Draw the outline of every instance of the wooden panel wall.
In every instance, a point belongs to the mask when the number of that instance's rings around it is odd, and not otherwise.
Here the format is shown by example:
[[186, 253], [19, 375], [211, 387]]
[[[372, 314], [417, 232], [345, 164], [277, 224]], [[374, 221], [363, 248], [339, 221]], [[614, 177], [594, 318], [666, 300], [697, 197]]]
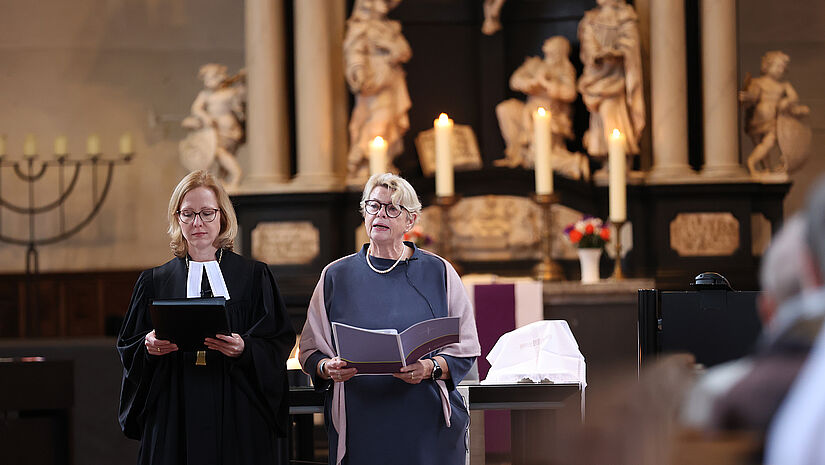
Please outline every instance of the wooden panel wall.
[[0, 337], [73, 337], [115, 335], [128, 307], [133, 287], [141, 271], [109, 271], [74, 273], [46, 273], [30, 279], [24, 274], [9, 274], [0, 276]]

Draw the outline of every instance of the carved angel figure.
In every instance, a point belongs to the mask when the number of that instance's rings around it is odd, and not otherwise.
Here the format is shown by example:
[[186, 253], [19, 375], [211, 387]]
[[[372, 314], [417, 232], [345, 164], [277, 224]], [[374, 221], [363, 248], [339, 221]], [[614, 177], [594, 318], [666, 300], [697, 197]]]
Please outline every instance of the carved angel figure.
[[598, 7], [586, 12], [579, 25], [578, 33], [581, 45], [580, 57], [584, 66], [577, 86], [590, 113], [590, 125], [583, 138], [583, 144], [590, 156], [603, 157], [607, 156], [607, 137], [616, 128], [626, 136], [626, 154], [639, 154], [639, 140], [645, 125], [645, 107], [643, 97], [643, 81], [637, 16], [632, 6], [626, 4], [624, 0], [598, 0]]
[[233, 76], [228, 76], [226, 66], [218, 64], [207, 64], [201, 67], [198, 75], [204, 84], [204, 89], [200, 91], [191, 107], [191, 115], [183, 120], [182, 126], [191, 129], [190, 134], [180, 144], [180, 152], [183, 165], [189, 170], [208, 169], [216, 159], [219, 166], [219, 177], [227, 190], [232, 190], [238, 187], [243, 172], [236, 158], [236, 151], [245, 138], [245, 104], [246, 100], [245, 69]]
[[350, 145], [348, 156], [347, 180], [349, 184], [361, 184], [368, 173], [369, 142], [379, 135], [388, 143], [388, 171], [393, 169], [391, 160], [403, 151], [403, 137], [409, 128], [408, 112], [411, 107], [404, 71], [401, 65], [412, 58], [411, 48], [401, 32], [401, 23], [385, 18], [388, 11], [398, 5], [401, 0], [357, 0], [351, 16], [347, 21], [347, 30], [343, 45], [346, 79], [350, 89], [355, 95], [355, 102], [349, 123]]
[[[798, 95], [790, 83], [782, 79], [790, 59], [788, 55], [780, 51], [768, 51], [761, 59], [761, 76], [752, 79], [747, 72], [744, 85], [745, 90], [739, 92], [739, 99], [746, 108], [746, 131], [756, 145], [747, 160], [748, 168], [752, 176], [760, 176], [772, 171], [787, 173], [805, 160], [811, 137], [810, 128], [803, 124], [798, 120], [809, 113], [809, 107], [798, 103]], [[779, 166], [770, 167], [768, 156], [777, 142], [781, 153]]]
[[510, 88], [528, 95], [526, 103], [516, 99], [509, 99], [497, 104], [496, 111], [500, 128], [506, 144], [505, 158], [494, 163], [499, 166], [522, 166], [530, 169], [534, 166], [533, 129], [533, 115], [540, 106], [551, 112], [551, 153], [553, 170], [573, 179], [589, 179], [589, 165], [587, 157], [578, 153], [570, 153], [567, 149], [565, 140], [574, 138], [572, 127], [572, 103], [576, 98], [576, 79], [575, 70], [569, 59], [570, 45], [568, 40], [561, 36], [554, 36], [545, 41], [542, 48], [544, 59], [537, 57], [530, 57], [511, 75]]

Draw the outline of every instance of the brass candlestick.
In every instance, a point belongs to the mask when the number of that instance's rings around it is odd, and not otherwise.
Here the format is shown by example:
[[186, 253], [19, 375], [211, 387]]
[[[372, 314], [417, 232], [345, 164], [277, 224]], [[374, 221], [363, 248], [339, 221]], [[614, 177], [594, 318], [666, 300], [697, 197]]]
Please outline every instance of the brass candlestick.
[[534, 194], [532, 198], [541, 207], [542, 213], [541, 246], [542, 244], [542, 261], [535, 266], [534, 269], [536, 279], [544, 281], [557, 281], [565, 279], [561, 266], [552, 259], [552, 205], [558, 203], [559, 198], [557, 194], [553, 193], [549, 194]]
[[615, 234], [615, 258], [614, 271], [612, 279], [617, 280], [621, 280], [625, 279], [621, 266], [622, 254], [621, 232], [622, 228], [626, 221], [612, 221], [616, 229]]
[[435, 203], [440, 209], [440, 226], [439, 237], [440, 245], [439, 252], [441, 256], [449, 262], [459, 274], [462, 274], [462, 269], [458, 263], [453, 259], [451, 229], [449, 220], [451, 209], [458, 202], [459, 197], [455, 195], [443, 196], [437, 195], [435, 199]]

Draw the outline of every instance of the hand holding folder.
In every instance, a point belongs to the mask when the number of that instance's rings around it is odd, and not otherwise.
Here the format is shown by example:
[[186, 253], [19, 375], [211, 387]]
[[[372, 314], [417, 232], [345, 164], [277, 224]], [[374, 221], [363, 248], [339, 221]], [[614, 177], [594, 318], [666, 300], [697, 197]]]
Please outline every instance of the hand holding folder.
[[452, 343], [459, 342], [459, 317], [445, 317], [426, 320], [411, 326], [400, 333], [393, 329], [371, 330], [336, 322], [332, 323], [333, 336], [340, 358], [345, 361], [348, 368], [356, 368], [359, 374], [390, 374], [399, 372], [401, 367], [414, 363], [426, 354]]

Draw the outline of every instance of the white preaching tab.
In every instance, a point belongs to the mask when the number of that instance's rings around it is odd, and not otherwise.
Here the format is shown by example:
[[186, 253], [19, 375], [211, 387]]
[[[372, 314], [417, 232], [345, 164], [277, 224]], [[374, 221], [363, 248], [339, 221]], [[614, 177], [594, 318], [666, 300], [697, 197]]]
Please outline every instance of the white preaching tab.
[[229, 293], [219, 266], [218, 262], [213, 260], [206, 262], [198, 262], [190, 261], [187, 280], [187, 298], [197, 298], [201, 297], [201, 288], [203, 271], [205, 266], [207, 277], [214, 297], [221, 296], [230, 301]]

